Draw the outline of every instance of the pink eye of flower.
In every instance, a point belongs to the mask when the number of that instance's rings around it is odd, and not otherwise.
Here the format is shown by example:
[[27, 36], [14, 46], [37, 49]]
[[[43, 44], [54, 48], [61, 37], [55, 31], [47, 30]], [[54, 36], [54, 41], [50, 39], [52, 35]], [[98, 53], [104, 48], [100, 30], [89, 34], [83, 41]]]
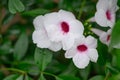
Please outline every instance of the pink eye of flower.
[[77, 50], [81, 52], [83, 52], [87, 50], [88, 49], [86, 45], [82, 44], [82, 45], [77, 46]]
[[110, 20], [111, 20], [111, 14], [109, 10], [107, 10], [106, 15], [107, 19]]
[[68, 33], [69, 31], [69, 27], [68, 23], [64, 22], [61, 22], [61, 26], [62, 30], [64, 33]]
[[110, 39], [110, 35], [108, 35], [107, 38], [107, 43]]

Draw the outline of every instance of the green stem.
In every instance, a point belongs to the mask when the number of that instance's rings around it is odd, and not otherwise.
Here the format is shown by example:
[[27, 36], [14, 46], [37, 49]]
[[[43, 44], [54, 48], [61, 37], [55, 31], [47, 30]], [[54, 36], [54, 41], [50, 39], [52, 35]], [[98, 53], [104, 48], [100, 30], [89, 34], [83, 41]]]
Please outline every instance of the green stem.
[[106, 76], [104, 80], [108, 80], [110, 74], [109, 71], [106, 75]]
[[11, 71], [18, 72], [22, 74], [26, 74], [26, 72], [18, 69], [12, 68], [2, 68], [1, 71], [5, 71], [6, 70]]
[[80, 19], [83, 11], [83, 8], [86, 2], [86, 0], [83, 0], [83, 1], [80, 8], [78, 16], [78, 19]]
[[49, 75], [54, 77], [58, 77], [55, 75], [50, 73], [44, 72], [40, 72], [47, 75]]

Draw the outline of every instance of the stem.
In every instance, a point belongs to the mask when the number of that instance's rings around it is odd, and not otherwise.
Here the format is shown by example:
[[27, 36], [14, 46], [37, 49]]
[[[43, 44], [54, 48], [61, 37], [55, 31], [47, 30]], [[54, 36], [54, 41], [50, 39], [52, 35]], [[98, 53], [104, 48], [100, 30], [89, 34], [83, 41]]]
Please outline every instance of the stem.
[[86, 2], [86, 0], [82, 0], [84, 1], [82, 2], [80, 10], [79, 9], [78, 19], [80, 19], [83, 11], [83, 8]]
[[108, 80], [110, 74], [109, 71], [106, 75], [106, 76], [104, 80]]
[[54, 77], [58, 77], [55, 75], [50, 73], [44, 72], [40, 72], [47, 75], [49, 75]]
[[11, 71], [18, 72], [22, 74], [26, 74], [26, 72], [18, 69], [12, 68], [2, 68], [1, 70], [0, 68], [1, 71], [5, 71], [6, 70]]

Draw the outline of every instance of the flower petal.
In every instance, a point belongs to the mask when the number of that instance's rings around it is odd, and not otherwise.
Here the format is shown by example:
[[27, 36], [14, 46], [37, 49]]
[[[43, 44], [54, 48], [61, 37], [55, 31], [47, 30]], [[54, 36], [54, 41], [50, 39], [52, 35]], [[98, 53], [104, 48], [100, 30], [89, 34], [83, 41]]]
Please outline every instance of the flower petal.
[[102, 9], [98, 10], [95, 14], [95, 19], [97, 23], [101, 26], [105, 27], [109, 26], [107, 25], [107, 21], [106, 12], [103, 10]]
[[74, 44], [74, 36], [71, 34], [64, 36], [64, 38], [62, 40], [63, 50], [67, 50], [71, 48]]
[[105, 31], [103, 31], [99, 29], [93, 28], [90, 30], [98, 36], [99, 36]]
[[89, 48], [96, 48], [97, 46], [97, 39], [93, 38], [95, 37], [89, 36], [87, 38], [86, 36], [85, 43]]
[[59, 13], [59, 19], [63, 21], [68, 21], [75, 20], [75, 15], [74, 17], [73, 13], [63, 10], [59, 10], [58, 15]]
[[100, 37], [100, 41], [105, 44], [108, 44], [107, 40], [107, 36], [108, 36], [107, 32], [103, 32]]
[[44, 16], [41, 15], [41, 16], [36, 17], [33, 21], [34, 26], [36, 30], [43, 30], [44, 28], [43, 22], [44, 20]]
[[97, 10], [98, 10], [102, 9], [106, 11], [107, 10], [109, 6], [108, 2], [110, 1], [108, 0], [98, 0], [98, 2], [96, 6]]
[[88, 56], [85, 54], [84, 53], [82, 54], [77, 53], [73, 58], [73, 61], [76, 67], [80, 68], [84, 68], [88, 65], [90, 60]]
[[33, 42], [37, 44], [38, 47], [43, 48], [48, 48], [49, 47], [51, 43], [46, 33], [44, 32], [46, 31], [40, 30], [36, 30], [38, 31], [34, 31], [32, 36]]
[[56, 42], [57, 42], [61, 41], [62, 37], [61, 31], [59, 29], [57, 25], [50, 25], [47, 27], [45, 27], [48, 34], [48, 38], [49, 37], [51, 41]]
[[50, 50], [55, 51], [55, 52], [60, 50], [62, 48], [62, 44], [59, 42], [52, 42], [49, 48]]
[[83, 24], [79, 21], [78, 20], [74, 20], [70, 22], [70, 32], [78, 36], [82, 35], [84, 30]]
[[74, 48], [67, 50], [65, 54], [65, 58], [71, 58], [75, 56], [77, 52], [75, 48]]
[[111, 15], [111, 20], [109, 20], [107, 21], [107, 25], [111, 27], [111, 28], [114, 27], [115, 21], [115, 13], [114, 13], [112, 14]]
[[92, 62], [97, 62], [98, 57], [98, 53], [96, 49], [89, 49], [88, 52], [88, 54], [87, 54]]

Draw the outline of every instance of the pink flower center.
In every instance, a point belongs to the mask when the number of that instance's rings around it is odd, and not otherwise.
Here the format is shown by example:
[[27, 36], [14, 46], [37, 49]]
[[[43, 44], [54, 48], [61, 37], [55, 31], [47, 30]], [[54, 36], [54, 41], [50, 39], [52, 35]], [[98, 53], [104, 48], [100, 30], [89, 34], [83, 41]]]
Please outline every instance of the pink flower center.
[[69, 24], [68, 23], [63, 21], [62, 23], [61, 21], [61, 26], [62, 30], [64, 33], [68, 33], [69, 31]]
[[108, 35], [107, 38], [107, 43], [110, 39], [110, 35]]
[[82, 45], [77, 46], [77, 50], [81, 52], [83, 52], [87, 50], [88, 49], [86, 45], [82, 44]]
[[111, 14], [109, 10], [107, 10], [106, 15], [107, 19], [110, 20], [111, 20]]

